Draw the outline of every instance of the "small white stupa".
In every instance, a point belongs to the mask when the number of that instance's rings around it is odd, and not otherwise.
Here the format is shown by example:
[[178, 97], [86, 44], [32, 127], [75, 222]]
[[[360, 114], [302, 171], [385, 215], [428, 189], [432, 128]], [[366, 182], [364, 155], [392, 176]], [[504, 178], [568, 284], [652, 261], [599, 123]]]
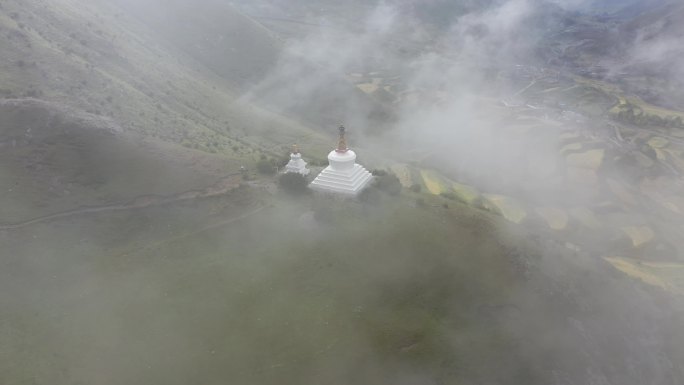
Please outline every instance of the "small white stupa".
[[329, 162], [329, 166], [323, 170], [311, 184], [310, 188], [320, 191], [352, 195], [356, 195], [362, 191], [369, 183], [372, 179], [372, 175], [362, 166], [356, 163], [356, 156], [355, 152], [349, 149], [346, 142], [344, 125], [339, 127], [339, 140], [337, 148], [329, 153], [328, 158]]
[[290, 156], [290, 160], [285, 167], [285, 173], [298, 173], [304, 176], [309, 175], [310, 171], [307, 167], [307, 163], [303, 160], [300, 152], [297, 145], [293, 145], [292, 151]]

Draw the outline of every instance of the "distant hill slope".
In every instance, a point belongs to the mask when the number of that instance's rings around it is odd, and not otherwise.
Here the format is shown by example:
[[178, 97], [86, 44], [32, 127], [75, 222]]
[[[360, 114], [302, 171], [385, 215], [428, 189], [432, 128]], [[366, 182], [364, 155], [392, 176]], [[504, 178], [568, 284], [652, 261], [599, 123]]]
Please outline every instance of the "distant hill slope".
[[604, 12], [610, 14], [615, 14], [617, 13], [625, 15], [639, 13], [646, 9], [664, 4], [668, 2], [668, 0], [583, 0], [585, 1], [568, 2], [571, 8], [590, 13]]
[[[621, 60], [623, 64], [623, 70], [635, 77], [630, 85], [633, 92], [644, 95], [653, 102], [663, 106], [684, 110], [684, 4], [676, 4], [672, 3], [653, 8], [643, 12], [620, 26]], [[645, 81], [638, 79], [639, 76], [646, 77]]]
[[383, 126], [390, 114], [389, 110], [359, 91], [339, 74], [315, 63], [307, 56], [294, 55], [274, 33], [246, 15], [241, 13], [229, 3], [223, 0], [202, 0], [190, 2], [182, 0], [115, 0], [120, 5], [153, 31], [159, 38], [178, 49], [230, 83], [235, 91], [247, 95], [242, 100], [264, 105], [313, 126], [335, 128], [342, 120], [356, 126], [368, 126], [371, 130]]
[[[76, 0], [11, 0], [1, 3], [0, 14], [0, 98], [34, 97], [69, 106], [116, 121], [125, 131], [134, 132], [209, 152], [242, 157], [254, 151], [280, 152], [279, 144], [285, 146], [306, 136], [313, 145], [325, 143], [327, 136], [320, 137], [310, 129], [291, 119], [238, 99], [242, 91], [239, 84], [251, 75], [237, 71], [235, 76], [221, 76], [207, 66], [211, 60], [193, 52], [188, 44], [172, 45], [173, 39], [163, 39], [154, 27], [156, 22], [144, 23], [141, 18], [108, 1], [98, 0], [85, 2]], [[216, 16], [227, 15], [242, 26], [242, 33], [231, 32], [231, 39], [250, 43], [264, 42], [263, 49], [250, 48], [226, 59], [245, 71], [248, 63], [266, 63], [278, 55], [277, 44], [261, 27], [222, 6]], [[207, 24], [197, 20], [198, 16], [185, 29], [199, 29]], [[198, 47], [197, 52], [209, 52], [208, 48]]]
[[226, 1], [218, 0], [201, 0], [192, 2], [181, 0], [116, 0], [112, 2], [118, 4], [175, 46], [181, 48], [184, 52], [216, 73], [233, 83], [242, 87], [246, 87], [257, 82], [267, 74], [277, 62], [282, 49], [282, 43], [266, 28], [239, 12]]
[[677, 4], [671, 3], [651, 8], [646, 10], [622, 25], [621, 30], [631, 37], [637, 37], [638, 35], [645, 40], [667, 37], [681, 39], [684, 35], [684, 24], [682, 20], [684, 17], [684, 4]]
[[638, 96], [652, 104], [671, 109], [684, 110], [684, 35], [684, 4], [665, 1], [654, 0], [626, 7], [618, 12], [599, 15], [596, 8], [585, 14], [576, 14], [569, 17], [565, 25], [557, 23], [557, 27], [544, 37], [539, 47], [538, 53], [548, 64], [570, 70], [580, 75], [598, 78], [617, 84], [626, 92]]

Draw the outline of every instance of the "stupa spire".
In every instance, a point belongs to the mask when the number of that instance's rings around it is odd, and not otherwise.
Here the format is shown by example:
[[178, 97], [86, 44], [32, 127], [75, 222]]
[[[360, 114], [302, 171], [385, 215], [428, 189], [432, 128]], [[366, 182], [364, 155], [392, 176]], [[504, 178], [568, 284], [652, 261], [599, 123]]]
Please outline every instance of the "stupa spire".
[[293, 144], [292, 147], [292, 154], [299, 154], [299, 148], [297, 144]]
[[339, 133], [339, 138], [338, 145], [335, 151], [339, 153], [345, 153], [349, 150], [347, 144], [345, 136], [346, 132], [346, 128], [342, 125], [340, 125], [339, 129], [338, 127]]

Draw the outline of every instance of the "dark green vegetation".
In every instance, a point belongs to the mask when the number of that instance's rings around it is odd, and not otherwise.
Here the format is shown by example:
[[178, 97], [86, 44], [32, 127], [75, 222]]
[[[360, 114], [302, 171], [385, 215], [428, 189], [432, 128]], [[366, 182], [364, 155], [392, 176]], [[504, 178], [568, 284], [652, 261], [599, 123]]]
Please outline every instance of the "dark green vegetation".
[[[661, 323], [661, 333], [646, 332], [655, 320], [668, 315], [650, 302], [649, 294], [594, 261], [556, 245], [543, 243], [522, 233], [509, 235], [490, 218], [458, 204], [455, 209], [406, 207], [403, 200], [385, 198], [370, 211], [354, 203], [326, 200], [295, 205], [277, 200], [264, 209], [256, 190], [241, 188], [222, 198], [198, 201], [192, 204], [84, 217], [0, 235], [4, 247], [0, 282], [3, 319], [0, 330], [3, 384], [27, 383], [177, 384], [226, 382], [245, 384], [359, 383], [376, 384], [413, 379], [426, 383], [478, 382], [548, 384], [559, 369], [567, 380], [584, 378], [585, 370], [598, 370], [608, 363], [617, 372], [613, 378], [656, 378], [660, 363], [654, 358], [634, 369], [625, 365], [624, 357], [643, 360], [643, 351], [635, 336], [649, 336], [651, 357], [680, 349], [682, 341], [676, 324]], [[316, 224], [311, 211], [325, 206], [332, 213], [329, 222]], [[372, 236], [360, 223], [373, 228]]]
[[309, 193], [308, 186], [309, 181], [302, 175], [298, 173], [285, 173], [279, 177], [279, 185], [282, 189], [288, 193], [295, 194], [305, 194]]
[[263, 158], [264, 159], [260, 159], [257, 163], [257, 170], [261, 173], [267, 175], [272, 175], [276, 173], [276, 165], [273, 159], [269, 159]]
[[374, 186], [378, 189], [388, 194], [393, 195], [397, 195], [401, 193], [402, 187], [401, 183], [397, 176], [390, 172], [382, 170], [373, 170], [374, 180]]

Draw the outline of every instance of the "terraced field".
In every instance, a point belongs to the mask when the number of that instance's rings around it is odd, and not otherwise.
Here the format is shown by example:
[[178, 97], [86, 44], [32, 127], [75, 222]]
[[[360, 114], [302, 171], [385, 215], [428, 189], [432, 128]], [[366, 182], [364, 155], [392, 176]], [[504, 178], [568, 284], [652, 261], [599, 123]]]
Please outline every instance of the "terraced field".
[[425, 170], [420, 170], [420, 174], [422, 177], [422, 182], [430, 193], [434, 195], [439, 195], [447, 191], [447, 189], [440, 179], [442, 179], [438, 175], [431, 171]]

